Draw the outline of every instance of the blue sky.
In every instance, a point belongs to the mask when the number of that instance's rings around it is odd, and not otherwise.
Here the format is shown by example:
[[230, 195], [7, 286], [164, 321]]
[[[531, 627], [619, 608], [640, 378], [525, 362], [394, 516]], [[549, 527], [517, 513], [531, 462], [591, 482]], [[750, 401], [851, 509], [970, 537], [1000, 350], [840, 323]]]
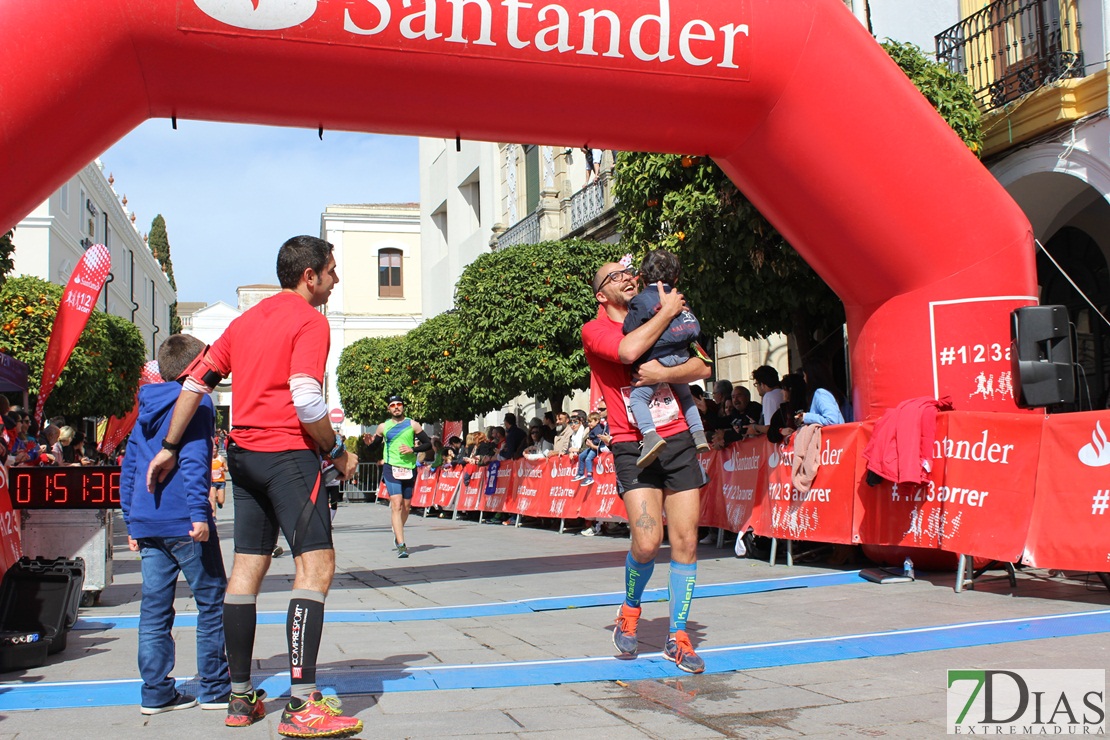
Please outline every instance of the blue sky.
[[236, 303], [236, 286], [257, 283], [275, 283], [276, 250], [286, 238], [300, 234], [319, 235], [321, 213], [327, 205], [384, 202], [417, 202], [420, 196], [416, 138], [325, 131], [321, 142], [317, 131], [179, 120], [176, 132], [167, 120], [149, 120], [101, 155], [106, 173], [114, 174], [116, 191], [128, 198], [128, 208], [137, 214], [137, 224], [144, 233], [159, 212], [166, 219], [179, 301]]

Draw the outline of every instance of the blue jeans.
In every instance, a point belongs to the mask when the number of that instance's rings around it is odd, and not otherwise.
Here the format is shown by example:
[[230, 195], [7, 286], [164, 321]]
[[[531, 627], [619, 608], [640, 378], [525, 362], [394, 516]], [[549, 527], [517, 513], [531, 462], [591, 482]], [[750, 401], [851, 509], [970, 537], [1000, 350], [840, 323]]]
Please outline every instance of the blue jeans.
[[585, 448], [579, 453], [577, 474], [588, 478], [592, 478], [594, 467], [594, 461], [598, 453], [592, 448]]
[[159, 537], [138, 539], [141, 557], [142, 589], [139, 629], [138, 664], [143, 683], [141, 694], [143, 707], [157, 707], [172, 701], [176, 694], [175, 681], [170, 675], [175, 663], [175, 644], [171, 632], [175, 615], [174, 602], [178, 573], [183, 574], [192, 591], [198, 610], [196, 637], [199, 683], [198, 700], [202, 702], [214, 700], [230, 691], [230, 677], [226, 658], [223, 624], [223, 606], [227, 580], [216, 532], [212, 528], [208, 541], [199, 544], [188, 537]]

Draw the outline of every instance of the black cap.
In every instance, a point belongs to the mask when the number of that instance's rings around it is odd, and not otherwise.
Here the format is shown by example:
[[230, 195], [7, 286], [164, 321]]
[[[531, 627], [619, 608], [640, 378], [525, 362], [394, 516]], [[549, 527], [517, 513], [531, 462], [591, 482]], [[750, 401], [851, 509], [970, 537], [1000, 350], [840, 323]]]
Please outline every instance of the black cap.
[[387, 404], [400, 403], [404, 403], [403, 398], [399, 395], [392, 395], [387, 399]]

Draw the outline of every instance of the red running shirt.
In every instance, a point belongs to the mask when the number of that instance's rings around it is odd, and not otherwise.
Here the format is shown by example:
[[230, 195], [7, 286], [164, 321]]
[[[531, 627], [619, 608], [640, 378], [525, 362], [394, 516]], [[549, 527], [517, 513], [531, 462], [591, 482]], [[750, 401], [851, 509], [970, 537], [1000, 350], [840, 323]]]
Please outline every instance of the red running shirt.
[[330, 343], [330, 332], [327, 318], [297, 293], [283, 292], [261, 301], [233, 322], [208, 351], [208, 359], [225, 378], [234, 371], [231, 440], [244, 449], [263, 452], [294, 450], [317, 450], [317, 445], [305, 432], [296, 414], [288, 381], [293, 375], [308, 375], [322, 384]]
[[[627, 404], [627, 395], [631, 389], [631, 366], [621, 362], [619, 356], [619, 345], [624, 336], [622, 323], [613, 320], [601, 309], [597, 318], [585, 324], [582, 329], [583, 344], [587, 361], [604, 397], [608, 411], [608, 422], [613, 443], [640, 441], [639, 429], [630, 421]], [[688, 429], [680, 412], [675, 420], [657, 425], [657, 432], [664, 437], [669, 437]]]

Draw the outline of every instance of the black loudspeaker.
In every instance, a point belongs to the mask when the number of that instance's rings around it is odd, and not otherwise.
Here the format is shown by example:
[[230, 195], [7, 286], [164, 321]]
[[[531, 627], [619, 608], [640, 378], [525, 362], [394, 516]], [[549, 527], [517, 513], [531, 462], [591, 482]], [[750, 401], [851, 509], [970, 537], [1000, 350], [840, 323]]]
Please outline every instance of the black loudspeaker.
[[1065, 306], [1048, 305], [1017, 308], [1011, 314], [1011, 359], [1017, 405], [1023, 409], [1065, 403], [1073, 403], [1075, 399], [1075, 385], [1074, 364], [1071, 345], [1068, 314]]

